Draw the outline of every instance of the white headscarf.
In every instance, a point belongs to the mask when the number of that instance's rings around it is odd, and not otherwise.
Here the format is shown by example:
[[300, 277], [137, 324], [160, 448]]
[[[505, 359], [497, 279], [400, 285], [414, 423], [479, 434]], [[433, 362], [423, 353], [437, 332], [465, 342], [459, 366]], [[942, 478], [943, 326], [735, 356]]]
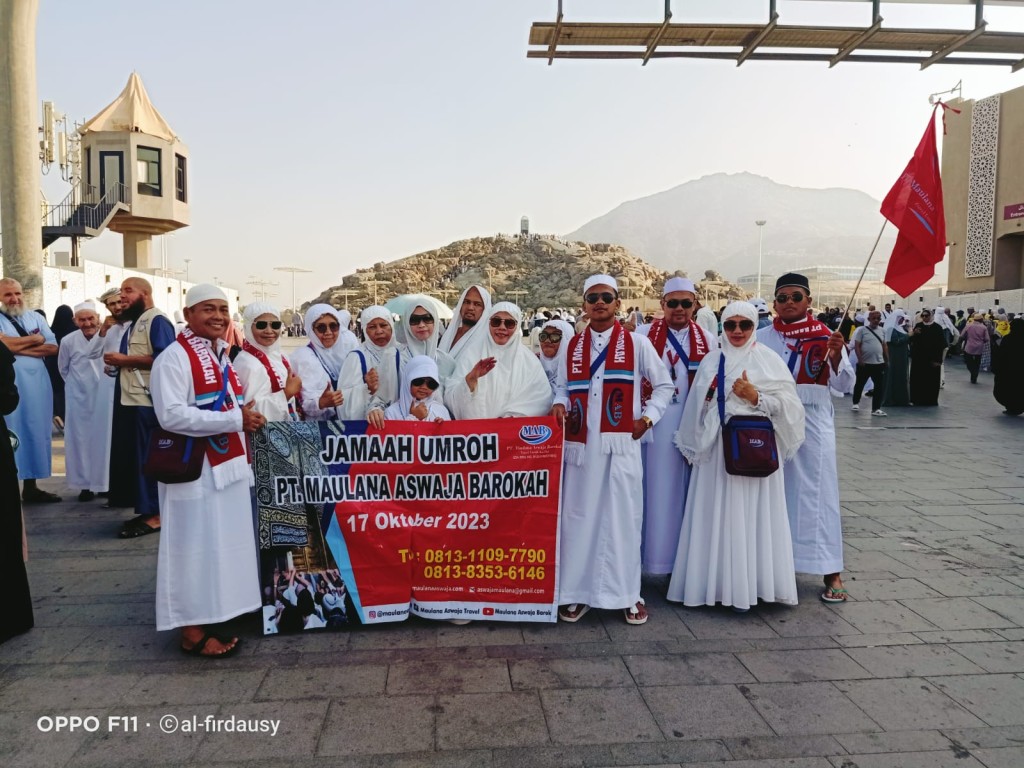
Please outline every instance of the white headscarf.
[[[489, 292], [482, 285], [471, 285], [464, 290], [455, 306], [453, 319], [445, 331], [439, 346], [443, 350], [454, 357], [458, 356], [472, 345], [472, 341], [482, 333], [486, 335], [486, 330], [482, 330], [492, 303]], [[463, 324], [461, 314], [462, 306], [469, 291], [476, 288], [481, 296], [484, 306], [481, 316], [476, 325], [468, 329], [458, 341], [454, 342], [456, 333]]]
[[243, 331], [245, 339], [248, 343], [264, 352], [272, 360], [281, 361], [280, 335], [277, 341], [271, 346], [265, 346], [257, 342], [253, 333], [253, 324], [258, 317], [265, 314], [269, 314], [280, 320], [280, 311], [274, 306], [265, 302], [251, 302], [243, 312]]
[[[718, 445], [721, 427], [717, 403], [717, 391], [709, 403], [704, 396], [717, 376], [720, 357], [725, 356], [724, 390], [726, 420], [735, 415], [766, 415], [769, 405], [781, 460], [790, 460], [804, 440], [805, 415], [792, 375], [777, 353], [756, 341], [757, 332], [753, 332], [741, 347], [733, 347], [726, 334], [720, 348], [709, 352], [700, 365], [690, 389], [693, 395], [688, 397], [675, 439], [676, 446], [691, 463], [697, 464], [709, 462]], [[737, 317], [750, 320], [756, 329], [758, 317], [756, 308], [748, 302], [731, 302], [722, 313], [722, 322]], [[732, 394], [732, 386], [744, 373], [759, 392], [759, 402], [756, 407]]]
[[[369, 358], [368, 364], [369, 368], [375, 367], [380, 361], [381, 355], [386, 351], [397, 347], [394, 331], [394, 321], [391, 312], [385, 307], [378, 305], [373, 305], [363, 310], [360, 316], [360, 325], [364, 332], [365, 340], [360, 347]], [[391, 327], [392, 335], [387, 344], [380, 346], [374, 344], [366, 333], [366, 327], [372, 320], [384, 319]]]
[[900, 333], [907, 336], [907, 322], [908, 314], [902, 309], [897, 309], [890, 313], [886, 319], [884, 326], [884, 339], [888, 342], [893, 339], [894, 334]]
[[[439, 330], [438, 313], [432, 301], [427, 297], [421, 294], [407, 296], [407, 301], [402, 317], [402, 323], [406, 339], [406, 346], [411, 356], [424, 355], [433, 359], [438, 348]], [[432, 335], [425, 340], [421, 341], [412, 334], [409, 322], [410, 318], [417, 306], [424, 308], [429, 315], [434, 319]]]
[[558, 351], [553, 358], [545, 358], [543, 352], [539, 353], [539, 359], [550, 384], [553, 383], [558, 369], [559, 360], [564, 359], [570, 342], [575, 334], [573, 327], [563, 320], [553, 319], [545, 322], [541, 328], [542, 332], [552, 327], [562, 332], [562, 337]]
[[423, 377], [429, 377], [440, 384], [440, 379], [437, 364], [432, 358], [422, 355], [418, 355], [411, 358], [402, 369], [399, 399], [402, 418], [408, 416], [413, 405], [413, 398], [411, 392], [411, 381]]
[[952, 321], [946, 313], [944, 308], [940, 306], [936, 308], [933, 314], [933, 320], [942, 328], [951, 332], [954, 337], [959, 335], [959, 333]]
[[[512, 302], [498, 302], [479, 322], [488, 330], [459, 358], [455, 380], [464, 379], [467, 373], [482, 359], [493, 357], [496, 362], [495, 368], [478, 380], [474, 397], [474, 410], [483, 414], [482, 418], [496, 418], [508, 416], [539, 416], [547, 413], [551, 408], [552, 394], [550, 384], [538, 359], [521, 341], [522, 311]], [[490, 319], [502, 311], [517, 319], [519, 326], [503, 346], [493, 340], [489, 329]], [[453, 411], [455, 418], [465, 417]]]
[[695, 321], [703, 330], [707, 331], [710, 335], [715, 336], [719, 335], [718, 321], [714, 313], [709, 307], [701, 306], [697, 312], [695, 317]]
[[[320, 303], [310, 306], [307, 310], [304, 317], [304, 324], [306, 333], [313, 350], [333, 380], [337, 381], [345, 357], [352, 347], [343, 344], [344, 337], [342, 333], [347, 327], [343, 322], [344, 318], [339, 311], [329, 304]], [[340, 326], [337, 340], [332, 347], [326, 349], [312, 328], [319, 319], [326, 315], [335, 318]]]

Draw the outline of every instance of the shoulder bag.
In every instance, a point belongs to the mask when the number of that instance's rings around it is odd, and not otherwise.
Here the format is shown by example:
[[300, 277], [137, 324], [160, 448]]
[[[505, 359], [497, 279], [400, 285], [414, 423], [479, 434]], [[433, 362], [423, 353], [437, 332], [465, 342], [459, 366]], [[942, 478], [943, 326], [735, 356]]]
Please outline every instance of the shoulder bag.
[[721, 354], [717, 378], [718, 406], [722, 430], [723, 451], [726, 470], [731, 475], [750, 477], [765, 477], [771, 475], [779, 468], [778, 453], [772, 420], [766, 416], [736, 415], [725, 421], [724, 364], [724, 354]]

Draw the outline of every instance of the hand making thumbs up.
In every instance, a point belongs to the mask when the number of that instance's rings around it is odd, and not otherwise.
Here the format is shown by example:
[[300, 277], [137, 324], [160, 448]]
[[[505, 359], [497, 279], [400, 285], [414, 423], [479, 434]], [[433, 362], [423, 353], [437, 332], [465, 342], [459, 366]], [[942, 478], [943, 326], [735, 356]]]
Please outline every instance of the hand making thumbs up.
[[325, 410], [328, 408], [341, 406], [344, 398], [342, 393], [333, 389], [329, 382], [320, 397], [318, 403], [320, 410]]
[[748, 380], [746, 369], [742, 373], [741, 378], [736, 380], [733, 385], [733, 392], [742, 399], [747, 401], [752, 405], [757, 405], [759, 401], [758, 389]]

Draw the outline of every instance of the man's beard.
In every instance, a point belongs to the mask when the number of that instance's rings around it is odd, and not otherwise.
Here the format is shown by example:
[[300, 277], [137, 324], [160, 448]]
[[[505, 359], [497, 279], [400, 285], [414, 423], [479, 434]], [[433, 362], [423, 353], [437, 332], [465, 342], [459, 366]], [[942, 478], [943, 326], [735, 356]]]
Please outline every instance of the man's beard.
[[25, 313], [25, 309], [23, 305], [19, 305], [11, 307], [4, 304], [0, 306], [3, 306], [3, 312], [11, 317], [21, 317]]
[[476, 319], [469, 319], [465, 317], [462, 317], [462, 324], [468, 327], [472, 327], [476, 325], [477, 321]]
[[145, 300], [140, 297], [131, 304], [123, 308], [121, 312], [117, 317], [119, 322], [128, 321], [134, 322], [146, 311]]

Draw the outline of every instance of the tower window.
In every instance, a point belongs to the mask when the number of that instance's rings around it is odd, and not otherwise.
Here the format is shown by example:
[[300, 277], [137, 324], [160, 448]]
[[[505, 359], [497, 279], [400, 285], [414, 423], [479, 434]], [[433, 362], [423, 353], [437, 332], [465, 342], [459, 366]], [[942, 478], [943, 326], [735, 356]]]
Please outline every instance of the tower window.
[[137, 165], [138, 177], [137, 190], [139, 194], [154, 196], [162, 196], [161, 179], [161, 153], [159, 149], [149, 147], [139, 146], [137, 150]]
[[175, 153], [175, 195], [177, 200], [183, 203], [187, 203], [187, 161], [185, 157]]

